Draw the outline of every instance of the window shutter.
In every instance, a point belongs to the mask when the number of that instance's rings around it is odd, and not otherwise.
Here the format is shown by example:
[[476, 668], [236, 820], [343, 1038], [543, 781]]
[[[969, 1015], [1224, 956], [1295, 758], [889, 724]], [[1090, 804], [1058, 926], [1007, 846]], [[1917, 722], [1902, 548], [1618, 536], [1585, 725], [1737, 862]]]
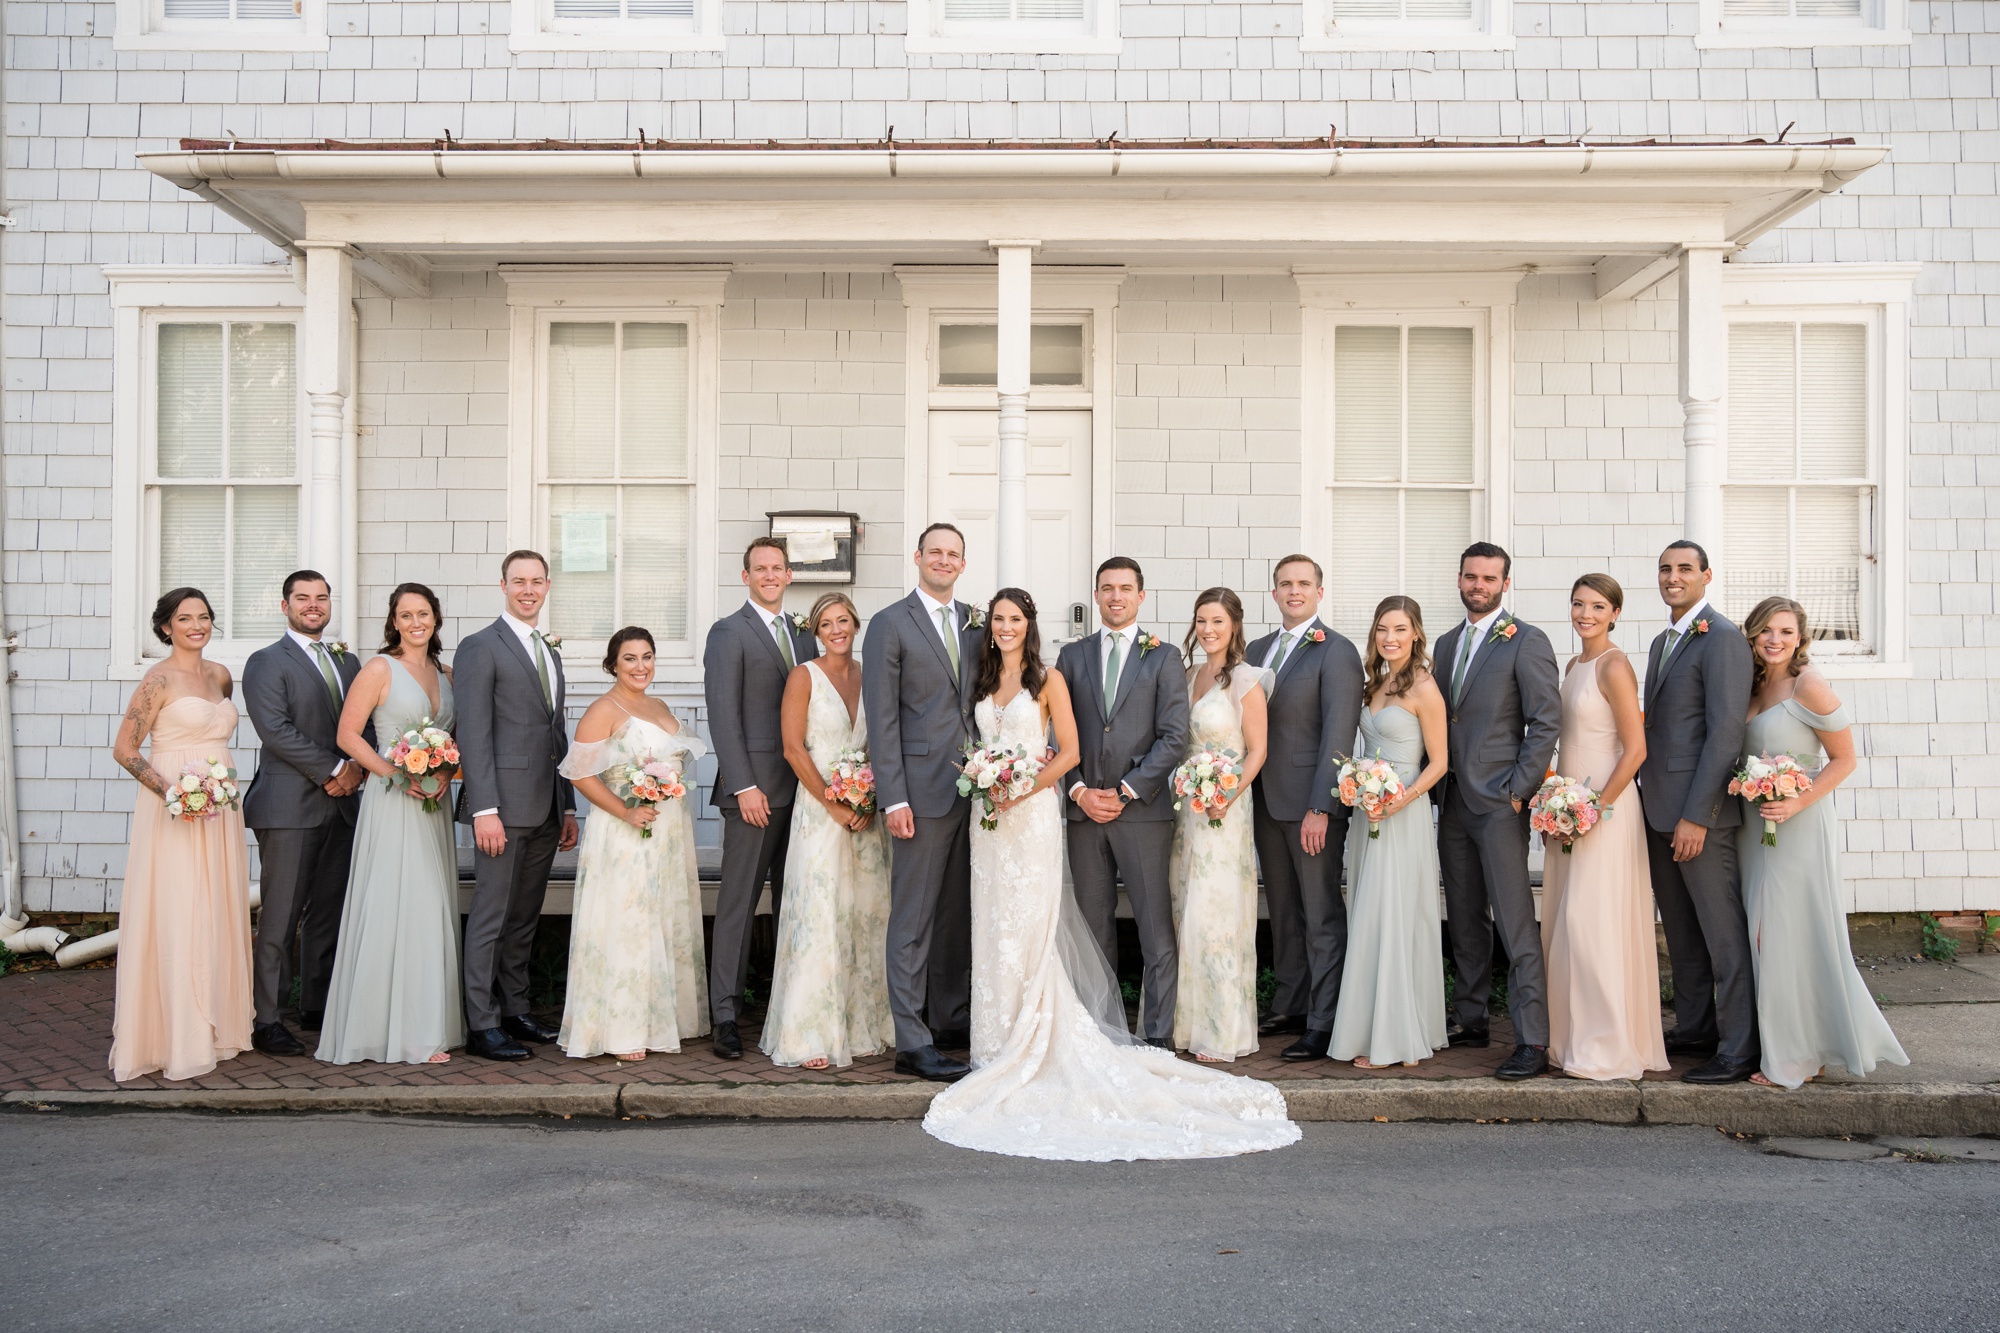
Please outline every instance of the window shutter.
[[688, 326], [680, 323], [629, 323], [623, 326], [620, 362], [620, 389], [621, 455], [618, 474], [624, 477], [683, 477], [688, 475], [689, 386], [688, 381]]
[[157, 473], [170, 478], [204, 478], [222, 476], [222, 326], [218, 324], [163, 324], [158, 329], [156, 386]]
[[1402, 377], [1399, 327], [1342, 325], [1335, 330], [1334, 373], [1334, 481], [1401, 481]]
[[1410, 481], [1468, 483], [1474, 480], [1474, 409], [1475, 379], [1473, 330], [1464, 327], [1411, 327], [1408, 332], [1408, 477]]
[[616, 399], [614, 351], [615, 327], [612, 323], [559, 322], [550, 326], [547, 369], [548, 405], [546, 450], [548, 475], [553, 478], [609, 477], [613, 469], [613, 428]]
[[1733, 480], [1762, 480], [1794, 477], [1796, 432], [1795, 325], [1788, 323], [1734, 323], [1728, 329], [1728, 476]]
[[1858, 478], [1867, 474], [1867, 329], [1861, 324], [1804, 324], [1800, 329], [1801, 422], [1798, 439], [1799, 477], [1812, 480]]

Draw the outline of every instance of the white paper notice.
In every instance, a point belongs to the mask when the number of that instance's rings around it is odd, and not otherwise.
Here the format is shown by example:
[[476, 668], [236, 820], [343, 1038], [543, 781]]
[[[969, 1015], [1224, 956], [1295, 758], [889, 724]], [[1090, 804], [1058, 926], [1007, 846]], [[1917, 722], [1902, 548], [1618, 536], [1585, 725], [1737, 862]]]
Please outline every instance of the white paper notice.
[[561, 515], [562, 573], [592, 573], [607, 571], [609, 555], [608, 548], [609, 514], [580, 512]]
[[831, 527], [797, 529], [787, 532], [785, 538], [789, 559], [796, 564], [815, 564], [833, 560], [837, 554], [837, 531]]

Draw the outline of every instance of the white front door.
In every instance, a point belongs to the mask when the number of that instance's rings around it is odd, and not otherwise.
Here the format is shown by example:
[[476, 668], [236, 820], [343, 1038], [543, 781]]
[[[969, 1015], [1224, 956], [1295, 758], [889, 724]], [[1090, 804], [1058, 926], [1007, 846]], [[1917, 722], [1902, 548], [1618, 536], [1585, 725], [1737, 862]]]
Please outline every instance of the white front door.
[[[1052, 410], [1028, 413], [1029, 593], [1036, 599], [1046, 659], [1052, 660], [1054, 645], [1074, 637], [1094, 621], [1087, 612], [1081, 626], [1071, 625], [1071, 607], [1079, 602], [1088, 607], [1091, 576], [1092, 456], [1092, 412]], [[983, 607], [997, 588], [997, 411], [933, 410], [929, 414], [929, 515], [935, 520], [952, 522], [966, 534], [968, 566], [957, 588], [960, 599]]]

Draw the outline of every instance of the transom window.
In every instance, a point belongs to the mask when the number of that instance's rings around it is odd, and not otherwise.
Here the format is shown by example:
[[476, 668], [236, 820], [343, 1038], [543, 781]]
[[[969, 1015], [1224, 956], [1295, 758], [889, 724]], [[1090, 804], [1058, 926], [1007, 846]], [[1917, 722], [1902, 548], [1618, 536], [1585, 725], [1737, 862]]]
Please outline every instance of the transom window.
[[[279, 606], [282, 579], [299, 564], [300, 406], [296, 370], [296, 325], [287, 321], [227, 320], [156, 323], [152, 385], [154, 401], [144, 491], [151, 587], [142, 614], [149, 614], [151, 600], [170, 588], [193, 585], [206, 593], [216, 612], [219, 640], [250, 640], [273, 637], [284, 628]], [[148, 632], [141, 637], [149, 653], [162, 651]]]
[[[937, 388], [992, 387], [997, 386], [998, 325], [991, 323], [941, 323], [937, 329]], [[1084, 387], [1087, 360], [1085, 332], [1082, 324], [1034, 324], [1030, 331], [1030, 384], [1053, 387]]]
[[690, 329], [685, 322], [642, 320], [555, 321], [547, 325], [544, 359], [546, 416], [537, 481], [537, 508], [555, 583], [549, 600], [553, 626], [560, 634], [601, 641], [623, 625], [645, 626], [664, 644], [690, 639], [689, 611], [694, 484], [691, 456]]

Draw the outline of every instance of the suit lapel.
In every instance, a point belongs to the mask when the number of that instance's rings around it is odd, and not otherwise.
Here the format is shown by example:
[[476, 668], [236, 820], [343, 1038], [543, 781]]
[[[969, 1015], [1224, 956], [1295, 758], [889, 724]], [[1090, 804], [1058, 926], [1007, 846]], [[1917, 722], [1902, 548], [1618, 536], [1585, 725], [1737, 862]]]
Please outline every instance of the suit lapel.
[[1656, 667], [1649, 667], [1649, 678], [1647, 696], [1649, 705], [1657, 695], [1658, 689], [1662, 687], [1667, 676], [1700, 645], [1693, 641], [1703, 637], [1692, 623], [1688, 631], [1676, 645], [1671, 653], [1666, 654]]
[[[1481, 641], [1475, 645], [1473, 657], [1468, 665], [1463, 686], [1458, 696], [1459, 703], [1469, 696], [1476, 680], [1484, 666], [1507, 641], [1493, 638], [1501, 625], [1511, 622], [1512, 617], [1503, 611], [1501, 617], [1483, 633]], [[1460, 633], [1464, 632], [1465, 626], [1461, 622]], [[1455, 656], [1458, 646], [1455, 642], [1453, 650]]]
[[[339, 708], [327, 691], [325, 678], [309, 654], [308, 655], [288, 633], [280, 640], [281, 650], [288, 651], [290, 660], [309, 675], [319, 698], [325, 705], [337, 725]], [[343, 694], [348, 681], [342, 677]], [[336, 675], [339, 675], [339, 667], [335, 665]]]
[[[741, 609], [740, 613], [754, 636], [760, 639], [772, 658], [782, 670], [785, 669], [784, 659], [775, 637], [771, 632], [769, 624], [751, 603], [746, 602]], [[794, 646], [796, 656], [796, 644]]]
[[1319, 625], [1316, 619], [1300, 627], [1300, 636], [1283, 662], [1276, 676], [1273, 688], [1283, 683], [1294, 670], [1306, 650], [1316, 646], [1309, 635]]
[[[517, 663], [527, 674], [536, 698], [542, 698], [540, 674], [531, 655], [503, 616], [494, 622], [493, 629]], [[560, 676], [560, 667], [552, 664], [551, 683], [551, 694], [555, 693]], [[550, 700], [544, 700], [544, 710], [554, 715]]]
[[1103, 689], [1103, 634], [1101, 629], [1082, 641], [1085, 652], [1089, 695], [1095, 702], [1098, 718], [1108, 723], [1110, 717], [1105, 701]]
[[[1117, 696], [1105, 718], [1108, 723], [1130, 694], [1137, 675], [1139, 665], [1143, 653], [1137, 641], [1138, 632], [1135, 626], [1134, 641], [1125, 658], [1120, 670]], [[1102, 688], [1100, 679], [1100, 695]]]
[[[919, 594], [913, 591], [904, 603], [925, 641], [929, 644], [941, 666], [948, 676], [953, 675], [953, 668], [944, 642], [935, 624], [930, 618], [930, 610]], [[955, 619], [962, 620], [962, 616], [955, 601], [952, 606]], [[962, 688], [964, 681], [964, 674], [961, 670], [956, 677]]]

